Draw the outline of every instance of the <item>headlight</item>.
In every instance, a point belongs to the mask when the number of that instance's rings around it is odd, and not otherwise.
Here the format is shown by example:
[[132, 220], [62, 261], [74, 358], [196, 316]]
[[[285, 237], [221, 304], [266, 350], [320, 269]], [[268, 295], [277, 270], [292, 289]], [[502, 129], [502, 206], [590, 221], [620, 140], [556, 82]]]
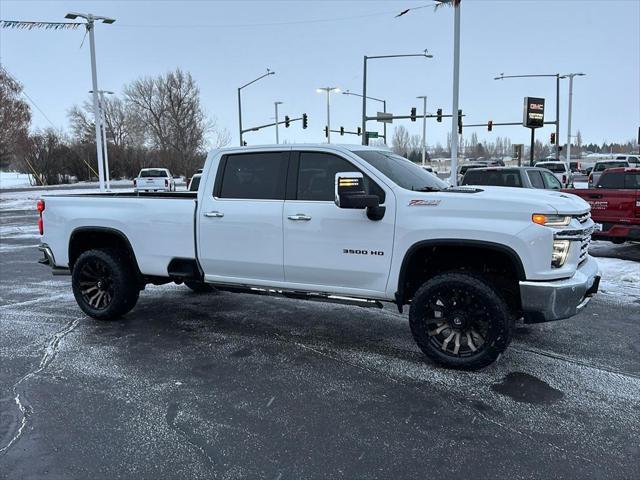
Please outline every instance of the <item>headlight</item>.
[[563, 266], [566, 260], [568, 253], [570, 245], [570, 240], [554, 240], [553, 244], [552, 259], [551, 265], [555, 268], [559, 268]]
[[554, 227], [560, 227], [567, 226], [571, 220], [571, 216], [562, 215], [544, 214], [532, 214], [532, 221], [537, 224], [545, 226]]

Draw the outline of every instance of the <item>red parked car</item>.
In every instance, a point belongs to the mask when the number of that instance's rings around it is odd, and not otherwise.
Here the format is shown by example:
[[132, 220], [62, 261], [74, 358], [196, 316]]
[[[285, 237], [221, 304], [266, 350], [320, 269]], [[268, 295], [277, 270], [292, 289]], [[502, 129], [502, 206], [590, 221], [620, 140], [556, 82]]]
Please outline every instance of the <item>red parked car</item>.
[[640, 168], [627, 168], [610, 168], [603, 172], [595, 188], [587, 189], [567, 189], [562, 191], [574, 194], [581, 197], [591, 205], [591, 215], [593, 220], [602, 225], [602, 230], [593, 233], [593, 239], [609, 240], [615, 243], [621, 243], [632, 240], [640, 241]]

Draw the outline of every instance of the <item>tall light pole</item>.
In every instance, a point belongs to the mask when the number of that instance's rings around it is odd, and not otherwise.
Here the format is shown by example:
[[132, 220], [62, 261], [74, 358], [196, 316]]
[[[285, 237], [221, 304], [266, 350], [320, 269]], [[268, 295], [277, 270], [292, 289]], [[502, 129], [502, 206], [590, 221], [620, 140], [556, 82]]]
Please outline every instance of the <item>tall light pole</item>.
[[[99, 102], [101, 125], [101, 130], [102, 134], [101, 138], [104, 149], [104, 172], [106, 184], [106, 190], [109, 191], [110, 189], [110, 173], [108, 155], [108, 143], [106, 137], [106, 129], [107, 127], [105, 119], [105, 99], [104, 94], [114, 94], [114, 92], [106, 90], [99, 90], [100, 104]], [[89, 91], [89, 93], [93, 93], [93, 91]]]
[[255, 79], [243, 85], [237, 89], [238, 107], [239, 132], [239, 138], [240, 146], [243, 146], [243, 138], [242, 117], [241, 94], [241, 90], [250, 85], [270, 75], [274, 75], [276, 73], [267, 68], [267, 72]]
[[366, 110], [367, 90], [367, 61], [373, 59], [391, 58], [410, 57], [416, 57], [433, 58], [433, 55], [427, 53], [426, 49], [424, 53], [416, 54], [383, 55], [379, 56], [364, 56], [363, 65], [363, 82], [362, 105], [362, 131], [363, 137], [362, 142], [363, 146], [368, 144], [368, 138], [366, 130]]
[[424, 166], [426, 162], [426, 126], [427, 104], [427, 96], [418, 96], [417, 99], [423, 99], [423, 114], [422, 137], [422, 165]]
[[556, 137], [556, 143], [555, 148], [556, 160], [560, 160], [559, 135], [559, 112], [560, 80], [561, 76], [557, 73], [555, 74], [542, 74], [520, 75], [508, 75], [500, 74], [500, 76], [494, 78], [494, 80], [501, 80], [509, 78], [524, 78], [547, 77], [556, 77], [556, 101], [555, 105], [556, 115], [555, 123]]
[[103, 159], [102, 151], [103, 149], [102, 141], [102, 137], [100, 133], [100, 117], [98, 102], [98, 89], [96, 63], [95, 43], [94, 32], [95, 21], [101, 21], [106, 24], [111, 24], [115, 22], [115, 19], [101, 16], [97, 16], [90, 13], [86, 14], [71, 12], [64, 16], [68, 19], [76, 19], [79, 17], [86, 21], [86, 29], [89, 34], [90, 46], [92, 77], [93, 105], [94, 113], [95, 132], [98, 164], [99, 184], [100, 192], [105, 190], [104, 178]]
[[460, 59], [460, 1], [447, 2], [454, 5], [454, 54], [453, 79], [452, 117], [451, 138], [450, 182], [453, 186], [457, 185], [457, 170], [458, 148], [458, 117], [457, 113], [459, 109], [459, 81]]
[[279, 128], [278, 121], [279, 123], [278, 112], [278, 105], [280, 105], [284, 102], [279, 101], [275, 101], [274, 103], [275, 111], [275, 126], [276, 140], [276, 144], [279, 144]]
[[[573, 83], [574, 76], [584, 76], [587, 74], [581, 73], [570, 73], [568, 74], [564, 74], [559, 78], [569, 78], [569, 99], [568, 108], [567, 131], [567, 141], [566, 164], [568, 169], [570, 168], [571, 142], [571, 131], [572, 109]], [[556, 135], [556, 145], [560, 144], [559, 143], [559, 139]]]
[[326, 96], [327, 118], [327, 143], [330, 143], [330, 135], [331, 131], [330, 118], [330, 96], [331, 92], [340, 92], [340, 89], [337, 87], [321, 87], [316, 90], [319, 93], [326, 92]]
[[[367, 100], [372, 100], [380, 102], [383, 104], [383, 112], [385, 113], [387, 112], [386, 107], [386, 100], [380, 99], [375, 97], [367, 96]], [[387, 142], [387, 126], [386, 121], [383, 125], [383, 136], [385, 141], [385, 145]], [[341, 93], [348, 95], [354, 96], [362, 98], [364, 96], [363, 95], [351, 92], [347, 90]]]

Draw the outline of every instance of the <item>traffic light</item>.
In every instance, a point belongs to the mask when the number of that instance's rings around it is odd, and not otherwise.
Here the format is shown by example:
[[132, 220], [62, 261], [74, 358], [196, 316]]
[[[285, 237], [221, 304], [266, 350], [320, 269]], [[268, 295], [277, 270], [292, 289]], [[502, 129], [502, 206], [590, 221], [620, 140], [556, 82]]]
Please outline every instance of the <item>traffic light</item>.
[[550, 135], [550, 142], [551, 144], [555, 144], [556, 142], [556, 136], [555, 132], [552, 132]]
[[341, 126], [340, 129], [340, 135], [343, 136], [345, 131], [343, 126]]
[[462, 134], [462, 111], [460, 108], [458, 111], [458, 133], [461, 134]]
[[243, 141], [243, 146], [247, 146], [247, 142], [245, 141]]
[[307, 128], [308, 124], [308, 118], [306, 113], [303, 113], [302, 118], [302, 128], [305, 129]]
[[493, 121], [491, 120], [489, 120], [487, 126], [489, 132], [493, 131], [492, 130], [493, 125]]
[[442, 109], [440, 108], [438, 109], [437, 110], [437, 116], [436, 121], [438, 122], [442, 122]]
[[285, 127], [288, 128], [289, 128], [290, 124], [290, 118], [289, 116], [285, 116]]
[[324, 129], [325, 135], [325, 137], [328, 138], [329, 136], [329, 127], [327, 126], [326, 125]]
[[416, 120], [416, 115], [417, 111], [415, 107], [413, 107], [412, 109], [411, 107], [411, 112], [410, 116], [411, 116], [410, 120], [413, 122], [417, 121]]
[[357, 127], [357, 135], [360, 136], [362, 135], [362, 131], [361, 127]]

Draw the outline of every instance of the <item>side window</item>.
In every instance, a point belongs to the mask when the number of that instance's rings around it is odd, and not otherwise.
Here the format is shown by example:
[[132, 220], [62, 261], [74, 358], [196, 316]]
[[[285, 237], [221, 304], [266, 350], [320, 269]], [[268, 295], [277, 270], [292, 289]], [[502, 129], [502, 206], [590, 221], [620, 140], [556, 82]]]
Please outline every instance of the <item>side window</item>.
[[544, 183], [540, 171], [534, 170], [529, 170], [528, 169], [527, 174], [534, 188], [540, 189], [544, 189]]
[[625, 176], [625, 189], [640, 189], [640, 173], [626, 173]]
[[551, 189], [561, 189], [562, 187], [561, 183], [560, 182], [554, 175], [549, 172], [542, 172], [546, 186], [546, 188]]
[[601, 188], [610, 189], [623, 189], [625, 183], [624, 176], [624, 172], [616, 172], [614, 173], [606, 173], [602, 175], [599, 181], [597, 186]]
[[219, 195], [220, 198], [256, 199], [284, 199], [284, 195], [288, 162], [288, 153], [282, 152], [272, 153], [255, 153], [231, 155], [227, 156], [221, 183]]
[[[335, 174], [339, 172], [349, 172], [360, 171], [358, 168], [345, 159], [335, 155], [319, 152], [301, 152], [300, 157], [297, 184], [297, 192], [296, 197], [298, 200], [317, 201], [334, 201], [335, 195]], [[364, 182], [367, 193], [378, 195], [383, 203], [385, 199], [384, 191], [368, 177], [365, 175]]]

